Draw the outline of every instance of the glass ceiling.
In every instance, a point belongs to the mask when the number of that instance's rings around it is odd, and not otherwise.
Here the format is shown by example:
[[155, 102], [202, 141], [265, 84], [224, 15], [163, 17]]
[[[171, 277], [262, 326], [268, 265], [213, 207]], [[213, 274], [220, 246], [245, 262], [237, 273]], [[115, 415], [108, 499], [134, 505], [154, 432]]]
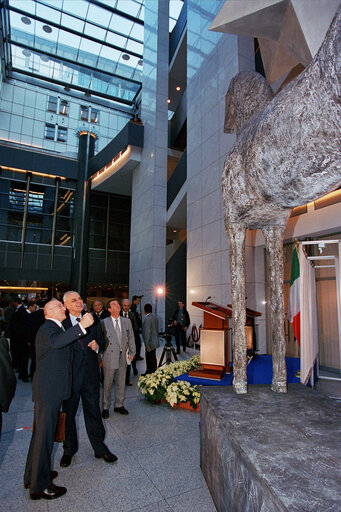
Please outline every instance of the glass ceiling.
[[[7, 76], [13, 71], [58, 84], [67, 88], [79, 90], [130, 105], [134, 103], [141, 89], [143, 57], [144, 15], [144, 0], [9, 0], [5, 2], [6, 12], [4, 18], [7, 22], [4, 27], [6, 68]], [[182, 0], [170, 0], [170, 32], [173, 28], [183, 5]]]

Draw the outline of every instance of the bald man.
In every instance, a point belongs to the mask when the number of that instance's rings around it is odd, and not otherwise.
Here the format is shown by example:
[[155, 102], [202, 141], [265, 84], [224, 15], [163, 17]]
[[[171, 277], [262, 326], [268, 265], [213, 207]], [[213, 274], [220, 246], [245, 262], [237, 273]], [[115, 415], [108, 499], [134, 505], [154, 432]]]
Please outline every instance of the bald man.
[[44, 307], [45, 322], [38, 331], [36, 338], [36, 369], [33, 380], [32, 389], [32, 399], [34, 403], [34, 414], [33, 431], [27, 459], [24, 480], [24, 487], [30, 489], [30, 496], [31, 500], [58, 498], [66, 493], [66, 488], [53, 485], [52, 480], [57, 477], [57, 472], [51, 470], [51, 456], [56, 430], [58, 416], [63, 400], [69, 397], [71, 393], [71, 344], [86, 334], [86, 328], [93, 324], [93, 318], [91, 314], [84, 315], [80, 323], [65, 331], [61, 322], [66, 318], [64, 305], [56, 299], [52, 299]]

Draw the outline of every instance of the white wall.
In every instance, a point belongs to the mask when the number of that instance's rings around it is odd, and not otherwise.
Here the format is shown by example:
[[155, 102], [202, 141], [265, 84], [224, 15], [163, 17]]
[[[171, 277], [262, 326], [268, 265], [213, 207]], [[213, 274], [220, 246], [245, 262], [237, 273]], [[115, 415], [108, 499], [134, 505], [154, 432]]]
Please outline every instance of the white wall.
[[[207, 29], [224, 2], [220, 0], [188, 0], [187, 31], [188, 52], [187, 57], [187, 102], [188, 106], [187, 127], [187, 277], [187, 305], [192, 321], [198, 325], [202, 323], [202, 312], [191, 305], [192, 301], [203, 300], [212, 295], [212, 301], [225, 305], [231, 302], [228, 244], [224, 226], [221, 189], [221, 177], [225, 158], [235, 140], [235, 135], [225, 134], [223, 129], [225, 110], [225, 95], [230, 81], [235, 74], [242, 70], [254, 70], [254, 39], [212, 32]], [[265, 314], [264, 297], [265, 289], [264, 264], [259, 263], [258, 252], [253, 247], [254, 236], [250, 231], [247, 238], [246, 252], [247, 306]], [[259, 326], [259, 345], [262, 352], [266, 350], [265, 318], [263, 314], [257, 322]]]

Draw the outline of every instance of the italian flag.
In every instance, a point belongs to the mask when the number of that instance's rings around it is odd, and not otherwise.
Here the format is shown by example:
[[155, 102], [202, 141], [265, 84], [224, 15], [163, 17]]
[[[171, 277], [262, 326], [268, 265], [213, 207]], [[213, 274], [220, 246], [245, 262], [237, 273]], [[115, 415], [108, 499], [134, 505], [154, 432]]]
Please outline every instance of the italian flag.
[[300, 346], [300, 274], [299, 261], [296, 246], [293, 251], [291, 272], [290, 287], [289, 301], [288, 310], [288, 319], [293, 325], [294, 335]]

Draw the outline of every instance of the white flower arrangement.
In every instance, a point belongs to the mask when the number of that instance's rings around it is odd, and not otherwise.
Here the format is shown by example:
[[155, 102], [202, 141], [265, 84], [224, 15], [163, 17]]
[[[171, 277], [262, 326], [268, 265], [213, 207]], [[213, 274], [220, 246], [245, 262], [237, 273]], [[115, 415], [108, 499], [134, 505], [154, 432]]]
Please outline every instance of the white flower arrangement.
[[154, 402], [158, 402], [166, 400], [167, 390], [169, 386], [174, 380], [174, 378], [179, 376], [199, 366], [200, 364], [200, 360], [199, 356], [193, 356], [192, 358], [186, 361], [178, 361], [157, 369], [153, 374], [148, 374], [145, 376], [139, 378], [138, 386], [142, 394], [144, 394], [147, 399]]
[[198, 386], [191, 386], [190, 382], [184, 381], [177, 381], [170, 384], [167, 389], [166, 400], [172, 407], [181, 403], [190, 402], [191, 408], [192, 406], [195, 410], [200, 402], [200, 392]]

